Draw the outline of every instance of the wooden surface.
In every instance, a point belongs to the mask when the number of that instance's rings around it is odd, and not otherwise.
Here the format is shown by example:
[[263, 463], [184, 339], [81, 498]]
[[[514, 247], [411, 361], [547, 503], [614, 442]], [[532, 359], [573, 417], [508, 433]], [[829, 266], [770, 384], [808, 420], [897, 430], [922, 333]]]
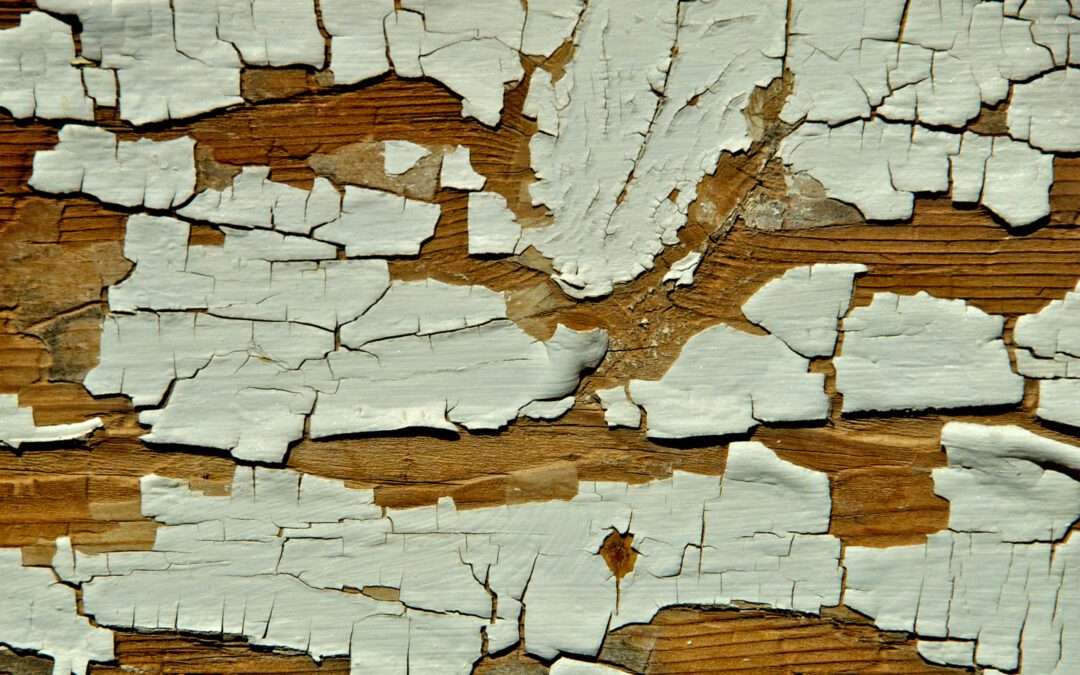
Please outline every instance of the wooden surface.
[[[1007, 341], [1017, 315], [1037, 310], [1072, 289], [1080, 277], [1080, 158], [1057, 159], [1050, 219], [1014, 233], [981, 209], [956, 209], [947, 198], [919, 199], [910, 223], [866, 225], [850, 208], [821, 199], [793, 206], [791, 224], [851, 224], [765, 232], [748, 226], [756, 198], [785, 199], [783, 179], [773, 157], [777, 87], [761, 97], [764, 139], [746, 156], [724, 157], [715, 176], [706, 179], [681, 244], [662, 254], [656, 269], [599, 301], [574, 303], [559, 292], [535, 259], [475, 259], [466, 254], [465, 195], [450, 191], [435, 196], [444, 209], [435, 235], [418, 257], [393, 260], [390, 273], [397, 279], [435, 278], [507, 291], [513, 317], [535, 335], [548, 335], [557, 323], [609, 329], [613, 353], [583, 384], [574, 410], [555, 422], [520, 421], [498, 435], [392, 434], [297, 444], [287, 459], [291, 468], [375, 488], [378, 504], [398, 506], [428, 504], [447, 494], [466, 506], [572, 496], [579, 479], [643, 481], [678, 469], [722, 474], [727, 438], [668, 444], [649, 442], [639, 430], [607, 430], [592, 391], [627, 377], [660, 376], [692, 333], [722, 321], [756, 332], [740, 315], [739, 306], [761, 283], [798, 264], [850, 261], [870, 266], [856, 287], [855, 304], [866, 304], [877, 290], [963, 298], [986, 311], [1005, 314]], [[102, 416], [107, 426], [87, 443], [16, 453], [0, 449], [0, 547], [22, 547], [27, 564], [47, 564], [55, 536], [68, 535], [84, 551], [150, 547], [156, 526], [139, 515], [138, 478], [152, 472], [183, 478], [214, 492], [230, 480], [235, 463], [217, 453], [151, 449], [137, 440], [143, 430], [125, 398], [93, 398], [77, 383], [96, 362], [105, 288], [131, 269], [121, 252], [126, 213], [83, 198], [50, 198], [32, 193], [27, 186], [33, 152], [53, 146], [58, 125], [0, 119], [0, 393], [17, 393], [42, 425]], [[543, 215], [528, 207], [528, 140], [535, 126], [520, 114], [525, 86], [508, 93], [504, 123], [495, 131], [460, 117], [460, 101], [435, 84], [389, 77], [366, 87], [324, 88], [315, 74], [299, 71], [250, 71], [243, 77], [248, 105], [187, 122], [154, 127], [154, 139], [188, 134], [197, 139], [201, 185], [222, 184], [242, 165], [270, 164], [273, 179], [307, 187], [318, 171], [345, 180], [364, 172], [363, 158], [348, 149], [363, 140], [404, 139], [427, 144], [468, 144], [476, 166], [529, 225], [542, 224]], [[1022, 406], [1006, 410], [840, 418], [837, 404], [828, 423], [756, 429], [749, 437], [766, 443], [787, 460], [829, 473], [833, 497], [832, 532], [848, 544], [879, 546], [918, 542], [947, 524], [948, 504], [933, 494], [930, 470], [944, 462], [937, 435], [947, 419], [976, 419], [1015, 423], [1064, 440], [1077, 440], [1035, 421], [1036, 391], [1030, 384]], [[941, 671], [919, 659], [908, 636], [882, 633], [843, 607], [820, 619], [758, 609], [716, 610], [680, 608], [663, 611], [650, 625], [624, 628], [609, 635], [600, 659], [640, 672], [917, 673]], [[118, 664], [94, 667], [93, 673], [347, 672], [347, 662], [257, 651], [238, 641], [129, 633], [118, 635]], [[692, 287], [672, 291], [658, 282], [666, 268], [691, 248], [708, 242], [707, 254]], [[543, 665], [517, 652], [481, 661], [478, 673], [542, 673]], [[0, 672], [49, 672], [47, 660], [0, 655]], [[0, 3], [0, 25], [9, 25], [26, 3]], [[134, 136], [113, 118], [101, 116], [105, 128]], [[211, 244], [217, 234], [197, 227], [192, 237]], [[827, 388], [834, 394], [831, 366], [815, 363], [827, 376]]]

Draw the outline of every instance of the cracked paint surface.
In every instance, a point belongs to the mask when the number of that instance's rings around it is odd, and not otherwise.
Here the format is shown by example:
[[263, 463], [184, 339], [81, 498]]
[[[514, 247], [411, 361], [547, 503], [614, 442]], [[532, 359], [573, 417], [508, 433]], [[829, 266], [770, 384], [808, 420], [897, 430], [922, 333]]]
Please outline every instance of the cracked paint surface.
[[[507, 318], [505, 297], [482, 287], [454, 286], [434, 281], [391, 283], [385, 255], [415, 255], [434, 231], [440, 206], [379, 190], [316, 180], [308, 191], [273, 182], [266, 167], [245, 167], [227, 187], [192, 194], [195, 178], [192, 140], [124, 142], [97, 128], [64, 126], [57, 149], [37, 154], [31, 184], [44, 191], [88, 193], [108, 203], [166, 211], [172, 215], [133, 214], [127, 222], [123, 255], [135, 264], [129, 276], [108, 290], [110, 312], [103, 329], [100, 363], [84, 380], [92, 394], [126, 394], [141, 408], [140, 421], [151, 427], [147, 442], [218, 448], [246, 460], [281, 462], [290, 444], [309, 432], [314, 438], [418, 427], [499, 429], [535, 402], [556, 404], [577, 388], [579, 372], [596, 366], [606, 353], [607, 337], [603, 330], [576, 331], [561, 326], [547, 342], [534, 339]], [[494, 214], [473, 214], [481, 232], [472, 238], [483, 251], [500, 250], [506, 228], [517, 229], [501, 195], [479, 191], [469, 196], [496, 208]], [[222, 244], [191, 244], [191, 226], [203, 222], [219, 224]], [[472, 171], [467, 154], [456, 149], [450, 174], [462, 185]], [[410, 149], [414, 163], [424, 156]]]
[[[595, 657], [608, 629], [648, 620], [662, 607], [674, 604], [726, 605], [739, 600], [811, 613], [838, 602], [840, 590], [839, 541], [827, 533], [831, 505], [826, 475], [783, 461], [761, 443], [733, 443], [723, 478], [678, 472], [672, 478], [643, 484], [581, 482], [574, 499], [459, 511], [449, 498], [429, 507], [387, 510], [374, 505], [372, 491], [346, 488], [342, 483], [286, 470], [238, 467], [228, 496], [209, 496], [190, 489], [186, 483], [153, 475], [142, 479], [142, 512], [161, 523], [153, 550], [87, 555], [72, 550], [69, 540], [59, 540], [54, 566], [61, 578], [82, 588], [83, 611], [101, 626], [245, 635], [252, 644], [297, 649], [317, 659], [348, 654], [354, 672], [468, 672], [481, 654], [482, 634], [490, 652], [505, 650], [523, 638], [526, 651], [549, 660], [563, 653]], [[637, 564], [618, 583], [598, 551], [612, 531], [633, 532]], [[398, 589], [397, 600], [380, 600], [354, 590], [372, 586]], [[568, 590], [574, 597], [575, 612], [566, 614]]]
[[[506, 92], [529, 78], [523, 113], [535, 122], [527, 198], [545, 217], [525, 224], [513, 195], [474, 169], [468, 146], [426, 146], [401, 139], [372, 141], [386, 186], [424, 166], [431, 189], [389, 191], [318, 176], [307, 190], [277, 181], [270, 166], [243, 166], [226, 184], [198, 190], [194, 139], [119, 138], [96, 125], [65, 124], [54, 149], [37, 152], [29, 186], [45, 194], [86, 196], [128, 212], [124, 250], [133, 272], [109, 289], [99, 365], [83, 381], [91, 394], [129, 396], [152, 443], [224, 450], [240, 461], [281, 463], [294, 441], [416, 428], [498, 430], [519, 417], [551, 421], [575, 407], [582, 375], [604, 362], [606, 331], [559, 327], [541, 341], [511, 320], [507, 296], [483, 286], [390, 278], [393, 259], [419, 256], [444, 215], [434, 188], [468, 191], [468, 255], [485, 258], [539, 252], [562, 291], [576, 299], [599, 297], [647, 272], [667, 247], [677, 247], [702, 183], [729, 157], [763, 143], [785, 169], [788, 187], [809, 180], [874, 221], [910, 219], [918, 196], [947, 193], [956, 204], [980, 204], [1012, 227], [1037, 223], [1049, 213], [1055, 156], [1077, 152], [1078, 10], [1064, 0], [859, 2], [534, 0], [530, 2], [187, 0], [41, 0], [14, 28], [0, 31], [0, 103], [13, 117], [90, 122], [107, 107], [132, 126], [157, 124], [241, 105], [241, 75], [249, 67], [302, 66], [343, 88], [386, 75], [437, 80], [460, 98], [461, 115], [499, 126]], [[144, 477], [141, 512], [160, 523], [153, 550], [86, 554], [59, 539], [53, 571], [22, 566], [17, 550], [0, 550], [0, 594], [17, 609], [0, 615], [0, 643], [52, 656], [59, 674], [113, 658], [111, 628], [240, 635], [256, 645], [298, 650], [315, 658], [349, 655], [353, 672], [468, 672], [481, 656], [516, 647], [552, 662], [552, 673], [622, 672], [565, 656], [596, 657], [608, 630], [650, 620], [663, 606], [747, 603], [813, 614], [842, 601], [886, 629], [912, 632], [929, 662], [1034, 673], [1076, 670], [1077, 556], [1070, 533], [1080, 512], [1077, 448], [1012, 427], [949, 423], [941, 434], [949, 466], [934, 470], [934, 491], [950, 503], [949, 527], [916, 546], [843, 548], [831, 531], [829, 476], [786, 461], [758, 442], [731, 442], [722, 478], [682, 472], [651, 483], [580, 482], [575, 499], [464, 510], [447, 497], [431, 508], [387, 509], [375, 505], [373, 492], [293, 471], [239, 466], [227, 497], [202, 494], [179, 479]], [[1025, 378], [1039, 380], [1039, 418], [1078, 427], [1074, 293], [1016, 321], [1013, 371], [1002, 318], [959, 300], [876, 292], [868, 306], [849, 307], [861, 263], [796, 266], [767, 283], [741, 307], [751, 331], [720, 323], [692, 335], [662, 378], [639, 377], [594, 390], [608, 426], [639, 429], [660, 440], [742, 434], [767, 423], [825, 423], [833, 406], [822, 365], [833, 367], [843, 413], [1012, 406], [1022, 399]], [[0, 395], [0, 442], [12, 446], [83, 439], [103, 422], [37, 426], [15, 395]], [[751, 118], [752, 98], [785, 75], [791, 88], [778, 118], [764, 130]], [[634, 543], [629, 573], [616, 575], [598, 552], [613, 532]], [[689, 287], [707, 251], [693, 250], [670, 266], [658, 284]], [[974, 129], [981, 114], [1003, 106], [1005, 129], [993, 135]], [[193, 229], [212, 226], [220, 241], [194, 244]], [[48, 12], [79, 19], [78, 44], [69, 25]]]
[[879, 549], [854, 547], [845, 549], [845, 604], [871, 616], [882, 629], [911, 631], [921, 637], [920, 652], [933, 662], [1029, 673], [1069, 673], [1080, 665], [1076, 619], [1080, 604], [1080, 549], [1068, 530], [1080, 515], [1080, 484], [1073, 477], [1080, 464], [1080, 448], [1037, 436], [1017, 427], [948, 423], [942, 431], [942, 443], [948, 455], [948, 467], [934, 470], [935, 491], [950, 501], [949, 530], [929, 535], [926, 544]]

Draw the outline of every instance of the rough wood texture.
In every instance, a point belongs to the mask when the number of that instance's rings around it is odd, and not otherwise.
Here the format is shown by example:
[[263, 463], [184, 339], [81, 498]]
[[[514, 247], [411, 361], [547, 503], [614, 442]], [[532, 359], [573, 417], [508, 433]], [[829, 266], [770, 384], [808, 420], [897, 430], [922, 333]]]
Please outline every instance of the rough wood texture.
[[[378, 503], [388, 506], [428, 504], [447, 494], [466, 507], [571, 496], [579, 479], [643, 481], [679, 469], [715, 474], [723, 472], [727, 439], [665, 444], [648, 441], [639, 430], [607, 430], [598, 404], [587, 394], [627, 377], [660, 376], [692, 333], [721, 321], [760, 333], [739, 314], [739, 305], [765, 281], [796, 265], [818, 262], [862, 262], [870, 269], [857, 283], [854, 305], [866, 305], [874, 291], [927, 292], [940, 297], [966, 299], [983, 310], [1007, 316], [1006, 340], [1017, 315], [1036, 311], [1074, 287], [1080, 272], [1080, 157], [1057, 159], [1049, 222], [1013, 232], [982, 209], [957, 210], [948, 199], [919, 199], [911, 222], [760, 231], [747, 225], [755, 189], [782, 196], [783, 181], [761, 146], [747, 156], [725, 157], [715, 176], [706, 178], [692, 224], [652, 271], [600, 301], [573, 303], [540, 271], [515, 260], [471, 259], [467, 254], [465, 194], [438, 194], [444, 215], [419, 256], [392, 261], [391, 277], [480, 284], [509, 294], [512, 317], [536, 336], [548, 336], [558, 321], [576, 327], [605, 327], [612, 335], [612, 355], [584, 381], [574, 411], [554, 422], [519, 421], [499, 435], [390, 434], [342, 440], [301, 442], [290, 451], [288, 467], [376, 489]], [[217, 454], [152, 450], [137, 440], [142, 430], [125, 398], [93, 399], [77, 383], [96, 362], [104, 288], [130, 271], [121, 251], [125, 213], [84, 198], [50, 198], [33, 194], [26, 185], [34, 152], [54, 145], [57, 125], [0, 119], [0, 393], [17, 393], [41, 425], [101, 417], [107, 426], [87, 444], [15, 453], [0, 449], [0, 547], [22, 547], [27, 564], [47, 564], [55, 537], [69, 535], [83, 551], [148, 548], [156, 526], [138, 513], [138, 477], [156, 471], [216, 491], [231, 478], [234, 462]], [[162, 125], [151, 138], [191, 135], [198, 141], [200, 184], [222, 184], [242, 165], [269, 164], [273, 179], [307, 188], [318, 173], [342, 176], [364, 170], [343, 148], [364, 140], [405, 139], [427, 144], [467, 144], [476, 167], [529, 226], [544, 217], [528, 206], [528, 141], [535, 125], [521, 115], [525, 86], [508, 93], [503, 123], [496, 131], [460, 117], [460, 101], [435, 84], [388, 77], [364, 87], [325, 87], [307, 70], [251, 70], [243, 78], [248, 105], [185, 123]], [[753, 609], [720, 611], [666, 610], [650, 625], [626, 628], [609, 635], [600, 659], [644, 672], [907, 673], [944, 671], [920, 660], [907, 636], [881, 633], [849, 611], [818, 619]], [[833, 497], [832, 532], [848, 544], [880, 546], [918, 542], [947, 524], [948, 504], [933, 494], [930, 470], [945, 463], [937, 438], [944, 421], [977, 419], [962, 413], [840, 418], [836, 399], [828, 423], [759, 428], [749, 437], [774, 447], [782, 458], [829, 473]], [[124, 634], [117, 642], [118, 665], [94, 667], [94, 673], [345, 672], [347, 662], [257, 652], [238, 642], [176, 636]], [[673, 290], [658, 283], [667, 267], [706, 239], [709, 247], [691, 288]], [[1067, 441], [1069, 437], [1034, 420], [1037, 392], [1030, 385], [1020, 409], [989, 412], [993, 421], [1015, 423]], [[482, 661], [478, 673], [523, 673], [543, 670], [540, 663], [515, 653]], [[0, 655], [0, 672], [45, 672], [46, 661]], [[13, 25], [27, 2], [0, 2], [0, 26]], [[834, 222], [851, 222], [851, 209], [825, 202]], [[211, 244], [217, 231], [196, 228], [192, 240]], [[101, 117], [103, 127], [131, 135], [117, 120]], [[835, 395], [831, 367], [823, 366], [829, 393]]]

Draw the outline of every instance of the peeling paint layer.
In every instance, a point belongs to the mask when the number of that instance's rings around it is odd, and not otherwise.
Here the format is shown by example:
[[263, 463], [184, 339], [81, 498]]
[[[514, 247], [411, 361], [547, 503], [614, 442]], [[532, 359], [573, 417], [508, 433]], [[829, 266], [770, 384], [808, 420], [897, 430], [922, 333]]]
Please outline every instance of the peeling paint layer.
[[0, 399], [0, 445], [4, 445], [17, 449], [24, 444], [51, 443], [80, 439], [88, 436], [103, 425], [99, 417], [78, 423], [42, 426], [37, 426], [34, 421], [32, 408], [19, 407], [17, 395], [1, 394]]
[[[318, 437], [416, 427], [495, 429], [514, 419], [530, 402], [560, 400], [576, 388], [580, 371], [597, 365], [606, 351], [607, 335], [599, 330], [580, 332], [560, 327], [548, 342], [536, 341], [507, 319], [504, 296], [482, 288], [429, 282], [390, 282], [385, 259], [337, 260], [335, 246], [309, 238], [262, 229], [222, 228], [224, 245], [189, 245], [190, 224], [172, 218], [136, 215], [128, 219], [124, 255], [137, 264], [129, 277], [109, 290], [110, 313], [103, 330], [100, 363], [83, 382], [93, 394], [124, 394], [143, 407], [139, 420], [152, 428], [145, 441], [223, 449], [242, 459], [276, 462], [284, 457], [289, 444], [301, 438], [310, 417], [311, 435]], [[401, 225], [407, 212], [375, 219], [380, 228], [408, 233]], [[275, 208], [302, 202], [288, 190], [274, 199]], [[403, 197], [380, 193], [400, 202]], [[318, 237], [326, 225], [313, 230]]]
[[845, 550], [846, 584], [844, 603], [874, 618], [880, 629], [911, 631], [921, 638], [920, 652], [935, 661], [1026, 673], [1071, 673], [1080, 665], [1080, 633], [1075, 619], [1080, 613], [1080, 547], [1067, 530], [1080, 514], [1080, 484], [1071, 477], [1080, 466], [1080, 449], [1045, 439], [1017, 427], [947, 423], [941, 439], [949, 458], [949, 467], [934, 471], [935, 491], [951, 501], [950, 529], [930, 535], [926, 544], [878, 549], [850, 547]]
[[1017, 369], [1022, 375], [1039, 380], [1039, 404], [1036, 413], [1040, 418], [1080, 428], [1080, 325], [1080, 286], [1060, 300], [1054, 300], [1037, 313], [1021, 316], [1017, 321], [1014, 334]]
[[[338, 482], [284, 470], [238, 468], [228, 497], [202, 495], [181, 482], [150, 475], [142, 480], [142, 512], [161, 523], [153, 550], [87, 555], [73, 551], [67, 539], [60, 539], [54, 565], [60, 577], [81, 586], [85, 613], [108, 627], [176, 630], [245, 636], [252, 644], [297, 649], [316, 658], [349, 654], [353, 672], [467, 672], [481, 655], [482, 634], [492, 653], [514, 647], [523, 635], [525, 650], [548, 660], [567, 653], [595, 657], [608, 629], [650, 619], [660, 608], [674, 604], [726, 605], [738, 600], [813, 613], [838, 601], [840, 590], [839, 541], [827, 533], [831, 502], [826, 475], [784, 462], [760, 443], [732, 444], [723, 478], [677, 473], [671, 478], [641, 485], [581, 482], [575, 499], [459, 511], [450, 498], [430, 507], [386, 511], [374, 505], [372, 491], [348, 489]], [[598, 552], [611, 531], [632, 532], [638, 556], [635, 568], [618, 582]], [[397, 601], [381, 600], [350, 591], [372, 586], [398, 589]]]
[[784, 45], [785, 2], [769, 0], [748, 5], [730, 0], [683, 3], [672, 1], [627, 3], [602, 1], [588, 3], [574, 37], [575, 51], [563, 77], [553, 84], [550, 74], [539, 68], [532, 77], [526, 113], [536, 116], [539, 130], [531, 142], [532, 164], [538, 180], [530, 189], [534, 204], [548, 206], [555, 221], [548, 227], [525, 230], [523, 241], [551, 259], [557, 273], [555, 280], [573, 297], [589, 297], [610, 293], [613, 284], [629, 281], [645, 271], [665, 245], [675, 244], [702, 176], [715, 170], [721, 152], [745, 150], [752, 141], [743, 111], [755, 87], [763, 87], [780, 75]]
[[0, 613], [0, 643], [17, 650], [25, 650], [54, 658], [53, 675], [85, 675], [91, 661], [108, 661], [113, 659], [113, 636], [111, 631], [93, 625], [77, 612], [75, 590], [58, 582], [52, 570], [44, 568], [23, 567], [20, 549], [0, 549], [0, 596], [3, 600], [3, 609]]
[[877, 293], [869, 306], [853, 309], [841, 325], [844, 335], [842, 354], [835, 359], [837, 391], [843, 394], [843, 412], [940, 408], [944, 409], [1019, 403], [1023, 394], [1023, 379], [1012, 372], [1008, 352], [1001, 337], [1004, 322], [1001, 316], [989, 315], [961, 300], [943, 300], [921, 292], [913, 296], [901, 296], [891, 293]]

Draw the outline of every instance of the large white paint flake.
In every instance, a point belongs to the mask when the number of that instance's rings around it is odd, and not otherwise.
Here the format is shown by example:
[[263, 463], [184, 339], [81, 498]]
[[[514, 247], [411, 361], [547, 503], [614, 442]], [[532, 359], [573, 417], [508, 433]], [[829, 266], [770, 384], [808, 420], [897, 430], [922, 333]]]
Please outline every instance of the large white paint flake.
[[[659, 380], [632, 380], [629, 384], [630, 399], [647, 410], [647, 435], [656, 438], [677, 438], [744, 433], [760, 423], [822, 420], [829, 415], [830, 401], [824, 390], [824, 374], [809, 371], [810, 358], [832, 355], [837, 338], [837, 323], [849, 307], [855, 276], [867, 270], [860, 264], [821, 264], [792, 268], [781, 277], [768, 282], [743, 304], [743, 315], [772, 333], [765, 335], [750, 334], [722, 323], [692, 336], [673, 365]], [[609, 426], [620, 425], [633, 420], [613, 390], [597, 391], [609, 416]]]
[[881, 629], [910, 631], [922, 638], [947, 641], [919, 649], [932, 660], [1034, 674], [1075, 672], [1080, 665], [1080, 628], [1074, 620], [1080, 611], [1080, 547], [1068, 529], [1080, 514], [1080, 484], [1071, 477], [1080, 467], [1080, 449], [1040, 437], [1017, 427], [948, 423], [942, 431], [942, 442], [948, 454], [949, 466], [934, 471], [935, 491], [951, 502], [949, 530], [931, 534], [925, 544], [884, 548], [848, 547], [845, 553], [846, 580], [844, 603], [872, 617]]
[[[1015, 85], [1008, 110], [1008, 128], [1011, 136], [1029, 141], [1031, 145], [1044, 150], [1073, 152], [1080, 151], [1080, 112], [1075, 102], [1080, 100], [1080, 68], [1066, 68], [1047, 73], [1032, 81]], [[1075, 40], [1080, 47], [1080, 36]], [[1062, 101], [1073, 104], [1061, 105]]]
[[1016, 349], [1017, 370], [1024, 376], [1039, 379], [1039, 405], [1036, 414], [1045, 420], [1080, 427], [1080, 288], [1066, 294], [1065, 299], [1052, 301], [1039, 312], [1019, 317], [1014, 330]]
[[93, 107], [83, 87], [80, 70], [73, 65], [75, 51], [70, 27], [52, 16], [38, 11], [32, 11], [21, 15], [19, 26], [0, 31], [0, 104], [14, 118], [76, 119], [93, 120]]
[[136, 141], [117, 141], [116, 136], [98, 127], [79, 125], [66, 125], [59, 131], [56, 149], [37, 152], [34, 157], [33, 170], [29, 183], [32, 188], [52, 193], [82, 192], [98, 198], [103, 202], [131, 207], [138, 206], [161, 209], [178, 206], [191, 197], [196, 181], [193, 138], [182, 137], [167, 141], [140, 139]]
[[[62, 579], [81, 585], [84, 611], [101, 625], [119, 628], [161, 629], [245, 636], [251, 644], [300, 650], [316, 658], [349, 654], [353, 672], [468, 672], [481, 654], [483, 633], [493, 654], [517, 645], [522, 621], [525, 650], [548, 660], [565, 653], [595, 657], [608, 629], [650, 619], [662, 607], [677, 604], [727, 605], [739, 600], [813, 613], [838, 601], [840, 591], [839, 540], [827, 534], [831, 501], [826, 474], [791, 465], [758, 443], [733, 444], [723, 478], [676, 472], [674, 477], [641, 485], [582, 482], [574, 499], [459, 511], [449, 498], [429, 507], [384, 510], [374, 504], [372, 490], [347, 489], [342, 483], [284, 470], [238, 467], [229, 496], [215, 497], [192, 491], [182, 482], [150, 475], [142, 480], [142, 513], [160, 522], [153, 550], [87, 555], [73, 551], [68, 539], [59, 540], [53, 566]], [[637, 564], [618, 584], [598, 551], [612, 531], [634, 532]], [[398, 601], [379, 600], [355, 591], [374, 586], [398, 590]]]
[[837, 320], [847, 313], [854, 285], [855, 276], [866, 271], [866, 266], [859, 264], [817, 264], [789, 269], [782, 277], [770, 281], [753, 295], [742, 307], [743, 314], [750, 320], [786, 342], [793, 350], [809, 358], [829, 356], [833, 353], [837, 337]]
[[904, 123], [893, 123], [875, 119], [868, 122], [856, 121], [833, 127], [820, 123], [804, 123], [782, 141], [780, 151], [781, 159], [795, 172], [805, 172], [823, 184], [828, 196], [855, 205], [869, 220], [898, 220], [912, 217], [915, 193], [942, 193], [949, 190], [950, 178], [963, 186], [979, 186], [973, 194], [971, 188], [962, 191], [962, 196], [953, 195], [956, 201], [981, 203], [1011, 225], [1027, 225], [1049, 214], [1049, 188], [1053, 181], [1053, 156], [1004, 137], [986, 138], [988, 146], [982, 162], [963, 165], [963, 172], [957, 173], [957, 157], [963, 157], [961, 142], [982, 138], [969, 133], [962, 135]]
[[42, 426], [37, 426], [34, 421], [32, 408], [18, 406], [18, 395], [8, 394], [0, 394], [0, 446], [4, 445], [17, 449], [23, 444], [52, 443], [83, 438], [102, 426], [102, 421], [98, 418], [77, 423]]
[[[291, 443], [303, 437], [308, 420], [313, 437], [413, 427], [496, 429], [527, 412], [531, 403], [559, 403], [576, 389], [580, 371], [597, 366], [607, 350], [606, 332], [598, 330], [579, 332], [559, 326], [551, 340], [537, 341], [507, 319], [505, 297], [481, 287], [453, 286], [433, 281], [391, 283], [385, 259], [337, 259], [337, 247], [311, 238], [264, 229], [271, 226], [301, 231], [331, 214], [329, 209], [305, 210], [317, 196], [269, 182], [255, 170], [221, 193], [201, 193], [185, 211], [228, 222], [245, 218], [258, 230], [222, 226], [222, 245], [189, 245], [190, 224], [173, 218], [133, 214], [127, 222], [124, 253], [136, 265], [128, 277], [108, 290], [110, 311], [102, 335], [100, 362], [83, 381], [92, 394], [127, 394], [141, 408], [140, 421], [151, 427], [148, 442], [199, 446], [226, 450], [241, 459], [275, 462], [282, 459]], [[388, 232], [408, 233], [400, 208], [438, 207], [379, 192], [394, 204], [381, 215], [357, 210], [354, 222]], [[314, 229], [317, 238], [341, 219]], [[378, 237], [358, 245], [380, 245]]]
[[789, 348], [780, 338], [770, 335], [756, 335], [740, 331], [725, 324], [719, 324], [692, 337], [685, 345], [679, 357], [660, 380], [631, 380], [629, 387], [631, 399], [646, 410], [648, 436], [655, 438], [679, 438], [743, 433], [763, 422], [823, 420], [829, 413], [829, 400], [824, 391], [824, 374], [808, 372], [809, 361]]
[[326, 178], [316, 178], [310, 191], [269, 180], [269, 167], [246, 166], [234, 178], [232, 184], [221, 190], [211, 189], [204, 190], [176, 213], [183, 217], [200, 221], [249, 227], [272, 228], [285, 233], [308, 234], [312, 228], [335, 220], [340, 216], [342, 196]]
[[101, 68], [116, 72], [119, 88], [120, 116], [135, 125], [188, 117], [243, 102], [240, 96], [240, 70], [245, 65], [280, 66], [299, 64], [322, 67], [326, 46], [317, 26], [313, 1], [239, 0], [144, 0], [136, 3], [123, 0], [42, 0], [37, 4], [44, 10], [75, 15], [82, 26], [81, 38], [82, 56]]
[[972, 407], [1018, 403], [1023, 395], [1023, 379], [1012, 372], [1008, 352], [1002, 339], [1003, 317], [985, 313], [961, 300], [943, 300], [921, 292], [913, 296], [901, 296], [891, 293], [877, 293], [869, 306], [854, 308], [842, 322], [844, 337], [841, 355], [834, 359], [837, 391], [843, 395], [843, 412]]
[[743, 111], [755, 87], [763, 87], [780, 75], [784, 44], [785, 3], [771, 0], [748, 5], [731, 0], [680, 3], [673, 0], [628, 3], [603, 0], [588, 3], [574, 36], [575, 50], [564, 76], [553, 85], [548, 73], [539, 69], [533, 74], [526, 113], [537, 115], [539, 130], [531, 141], [532, 165], [539, 180], [529, 188], [535, 204], [548, 206], [555, 218], [551, 226], [525, 230], [522, 242], [552, 259], [558, 283], [575, 298], [610, 293], [613, 284], [629, 281], [648, 269], [664, 245], [675, 244], [700, 180], [715, 169], [721, 152], [747, 149], [752, 141]]
[[75, 590], [58, 582], [52, 570], [45, 568], [23, 567], [21, 551], [17, 549], [0, 549], [0, 597], [3, 601], [3, 609], [0, 613], [0, 644], [19, 650], [27, 650], [54, 659], [53, 675], [85, 675], [90, 661], [109, 661], [113, 659], [113, 636], [111, 631], [93, 625], [77, 611]]

